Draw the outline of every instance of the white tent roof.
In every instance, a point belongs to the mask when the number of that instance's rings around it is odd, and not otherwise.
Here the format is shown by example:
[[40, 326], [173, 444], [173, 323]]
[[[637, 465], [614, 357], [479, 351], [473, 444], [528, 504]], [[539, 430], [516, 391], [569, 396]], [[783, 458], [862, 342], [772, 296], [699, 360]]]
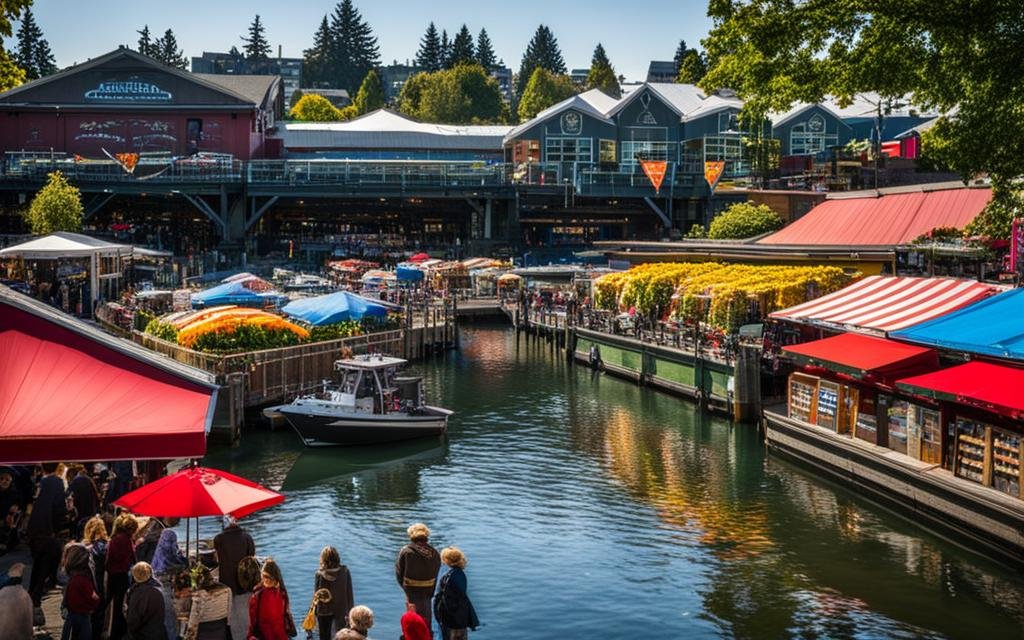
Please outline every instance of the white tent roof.
[[115, 254], [130, 255], [133, 250], [131, 246], [115, 243], [81, 234], [66, 232], [55, 232], [55, 233], [0, 250], [0, 257], [5, 258], [18, 257], [32, 259], [51, 259], [77, 257], [87, 257], [97, 254]]

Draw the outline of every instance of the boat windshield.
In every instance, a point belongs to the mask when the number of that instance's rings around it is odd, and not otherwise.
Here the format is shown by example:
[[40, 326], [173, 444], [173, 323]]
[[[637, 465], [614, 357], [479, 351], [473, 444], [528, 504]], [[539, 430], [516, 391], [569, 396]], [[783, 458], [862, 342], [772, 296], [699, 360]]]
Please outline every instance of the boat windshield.
[[361, 371], [354, 369], [347, 369], [342, 371], [342, 375], [340, 389], [342, 393], [355, 395], [358, 388], [359, 380]]

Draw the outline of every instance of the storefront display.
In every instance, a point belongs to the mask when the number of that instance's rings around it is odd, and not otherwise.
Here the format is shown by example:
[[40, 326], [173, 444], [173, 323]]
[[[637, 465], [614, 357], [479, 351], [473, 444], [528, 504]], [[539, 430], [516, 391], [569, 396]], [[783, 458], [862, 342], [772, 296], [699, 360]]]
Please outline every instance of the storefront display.
[[954, 472], [956, 476], [985, 485], [986, 453], [987, 447], [986, 443], [988, 426], [982, 423], [965, 419], [959, 419], [956, 423], [956, 442]]
[[936, 464], [941, 463], [941, 424], [939, 411], [914, 405], [913, 409], [914, 427], [914, 434], [919, 443], [915, 450], [920, 452], [918, 456], [921, 461]]
[[905, 454], [908, 452], [907, 444], [908, 434], [908, 418], [911, 405], [906, 400], [893, 398], [887, 411], [888, 417], [888, 447], [893, 450]]
[[820, 426], [833, 430], [837, 428], [839, 406], [840, 386], [833, 382], [822, 380], [818, 382], [816, 417], [816, 423]]
[[1021, 443], [1021, 436], [996, 428], [992, 428], [992, 486], [1001, 491], [1016, 496], [1020, 496]]
[[812, 422], [814, 418], [814, 412], [815, 396], [817, 391], [818, 379], [814, 377], [795, 373], [790, 376], [788, 393], [789, 417], [806, 422]]
[[855, 435], [857, 438], [873, 444], [877, 444], [877, 416], [876, 399], [873, 393], [861, 392], [859, 400], [855, 424]]

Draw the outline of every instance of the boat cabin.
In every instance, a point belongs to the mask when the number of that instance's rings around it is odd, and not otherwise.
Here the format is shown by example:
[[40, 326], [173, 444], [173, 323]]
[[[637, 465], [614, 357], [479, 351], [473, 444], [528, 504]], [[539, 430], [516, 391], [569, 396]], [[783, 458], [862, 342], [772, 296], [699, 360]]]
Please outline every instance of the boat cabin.
[[398, 371], [408, 363], [404, 359], [379, 355], [363, 355], [335, 361], [335, 370], [339, 372], [337, 391], [331, 391], [331, 400], [339, 404], [353, 407], [357, 412], [363, 413], [384, 414], [394, 412], [411, 412], [422, 405], [422, 378], [418, 376], [399, 376]]

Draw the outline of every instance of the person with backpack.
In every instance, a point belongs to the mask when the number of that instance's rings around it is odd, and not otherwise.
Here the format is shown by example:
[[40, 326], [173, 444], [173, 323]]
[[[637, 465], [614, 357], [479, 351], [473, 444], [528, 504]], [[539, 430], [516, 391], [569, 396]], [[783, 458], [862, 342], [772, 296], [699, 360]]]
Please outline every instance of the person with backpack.
[[332, 640], [337, 631], [347, 626], [347, 614], [354, 605], [354, 599], [351, 575], [347, 567], [341, 563], [339, 554], [334, 546], [325, 546], [320, 555], [320, 566], [315, 576], [314, 593], [321, 589], [327, 590], [331, 596], [328, 601], [318, 601], [314, 608], [318, 624], [320, 640]]
[[464, 571], [467, 561], [462, 551], [455, 547], [448, 547], [441, 551], [442, 562], [449, 567], [449, 571], [440, 580], [437, 594], [434, 601], [434, 611], [442, 632], [442, 640], [466, 640], [469, 628], [475, 630], [480, 624], [473, 606], [468, 596], [468, 588], [467, 579]]

